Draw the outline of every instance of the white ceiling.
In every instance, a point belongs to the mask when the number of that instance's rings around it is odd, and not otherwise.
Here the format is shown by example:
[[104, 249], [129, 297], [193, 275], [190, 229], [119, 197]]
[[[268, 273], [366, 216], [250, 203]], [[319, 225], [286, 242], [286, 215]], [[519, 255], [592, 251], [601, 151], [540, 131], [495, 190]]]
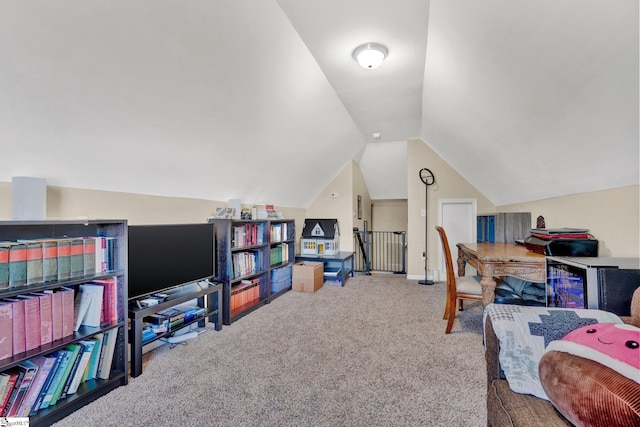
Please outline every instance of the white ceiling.
[[[19, 175], [44, 177], [53, 185], [221, 200], [238, 198], [247, 203], [270, 202], [281, 206], [306, 207], [351, 159], [359, 160], [372, 198], [406, 198], [406, 166], [403, 140], [420, 137], [497, 205], [638, 183], [638, 2], [634, 0], [541, 0], [533, 2], [506, 0], [276, 0], [147, 0], [91, 2], [75, 0], [0, 2], [0, 145], [8, 160], [0, 170], [0, 182]], [[364, 42], [381, 42], [389, 48], [389, 57], [378, 70], [361, 70], [350, 56], [353, 49]], [[381, 132], [381, 140], [373, 140], [372, 132]]]

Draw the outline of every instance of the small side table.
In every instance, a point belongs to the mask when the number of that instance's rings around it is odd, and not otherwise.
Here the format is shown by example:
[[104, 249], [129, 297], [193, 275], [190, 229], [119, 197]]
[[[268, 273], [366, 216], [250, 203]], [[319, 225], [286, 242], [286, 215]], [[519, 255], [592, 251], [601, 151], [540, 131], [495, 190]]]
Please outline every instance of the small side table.
[[305, 261], [322, 262], [324, 265], [324, 273], [325, 281], [335, 277], [338, 282], [344, 287], [346, 281], [349, 276], [354, 277], [354, 252], [342, 251], [337, 254], [331, 255], [295, 255], [296, 262], [301, 261]]

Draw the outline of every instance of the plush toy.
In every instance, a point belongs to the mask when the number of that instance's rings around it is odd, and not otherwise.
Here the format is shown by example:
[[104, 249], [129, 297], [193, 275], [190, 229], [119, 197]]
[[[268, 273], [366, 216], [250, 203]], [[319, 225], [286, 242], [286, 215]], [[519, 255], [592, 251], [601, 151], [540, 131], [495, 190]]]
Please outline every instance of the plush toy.
[[599, 323], [578, 328], [570, 332], [561, 340], [552, 341], [547, 347], [539, 365], [539, 373], [542, 386], [553, 405], [570, 421], [577, 426], [640, 426], [640, 328], [625, 324]]

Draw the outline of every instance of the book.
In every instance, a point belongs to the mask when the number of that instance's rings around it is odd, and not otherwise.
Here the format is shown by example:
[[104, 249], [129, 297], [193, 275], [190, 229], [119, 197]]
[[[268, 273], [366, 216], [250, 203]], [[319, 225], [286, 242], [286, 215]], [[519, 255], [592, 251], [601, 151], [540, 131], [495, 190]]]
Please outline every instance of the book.
[[0, 405], [3, 400], [4, 394], [9, 382], [10, 377], [8, 373], [4, 372], [0, 372]]
[[48, 407], [61, 382], [63, 382], [73, 355], [73, 351], [65, 348], [57, 351], [56, 353], [57, 359], [54, 368], [55, 372], [40, 406], [40, 409], [44, 409]]
[[72, 369], [77, 366], [77, 360], [81, 350], [82, 346], [76, 343], [77, 344], [71, 344], [66, 346], [65, 349], [70, 351], [68, 362], [66, 364], [59, 381], [56, 385], [51, 398], [48, 405], [55, 405], [60, 398], [63, 390], [69, 379], [72, 374]]
[[63, 280], [67, 279], [71, 277], [71, 239], [65, 238], [56, 239], [57, 245], [57, 258], [58, 276], [58, 280]]
[[64, 397], [76, 393], [80, 384], [82, 383], [85, 376], [85, 372], [89, 364], [96, 342], [95, 340], [88, 340], [82, 340], [78, 342], [83, 346], [82, 353], [79, 358], [79, 362], [77, 368], [74, 373], [73, 377], [67, 390], [63, 390]]
[[15, 242], [11, 242], [10, 244], [9, 259], [9, 287], [15, 287], [25, 285], [27, 278], [27, 266], [26, 262], [27, 256], [25, 244]]
[[43, 281], [43, 260], [42, 243], [39, 241], [23, 241], [19, 240], [18, 242], [26, 245], [26, 285], [44, 282]]
[[74, 325], [73, 330], [78, 331], [83, 323], [85, 317], [91, 303], [92, 295], [91, 293], [80, 290], [75, 298], [74, 305]]
[[59, 289], [57, 290], [46, 290], [43, 292], [51, 294], [51, 317], [52, 341], [60, 340], [63, 336], [63, 306], [62, 293]]
[[46, 282], [57, 280], [58, 276], [58, 244], [57, 240], [53, 239], [42, 239], [43, 261], [43, 281]]
[[71, 238], [70, 241], [71, 246], [70, 249], [70, 273], [71, 277], [78, 277], [84, 275], [84, 244], [82, 238]]
[[42, 407], [49, 388], [53, 382], [61, 362], [64, 355], [62, 351], [56, 351], [44, 357], [52, 358], [53, 362], [46, 379], [42, 387], [30, 412], [27, 416], [32, 416], [36, 414], [38, 410]]
[[17, 367], [23, 371], [23, 376], [19, 386], [17, 383], [15, 390], [17, 391], [10, 404], [7, 411], [7, 417], [12, 417], [17, 416], [18, 411], [31, 385], [38, 370], [38, 366], [30, 360], [27, 360], [20, 363]]
[[27, 351], [34, 349], [40, 346], [41, 335], [40, 306], [39, 297], [32, 295], [18, 295], [17, 298], [24, 300], [25, 306], [25, 342]]
[[104, 349], [103, 354], [102, 361], [100, 365], [99, 378], [102, 379], [108, 380], [110, 376], [113, 360], [113, 356], [115, 351], [115, 347], [117, 342], [118, 328], [114, 328], [105, 332], [106, 337], [107, 336], [105, 345], [103, 344]]
[[96, 343], [92, 348], [92, 353], [86, 370], [83, 377], [83, 381], [87, 381], [95, 379], [97, 375], [97, 371], [99, 364], [100, 356], [102, 351], [102, 347], [104, 339], [104, 333], [99, 333], [90, 338]]
[[75, 293], [73, 289], [67, 287], [63, 287], [56, 291], [62, 293], [62, 329], [63, 337], [73, 335], [74, 331], [75, 317], [75, 300], [74, 302]]
[[104, 261], [104, 257], [106, 249], [106, 238], [103, 236], [96, 236], [95, 239], [96, 246], [95, 249], [95, 261], [94, 261], [96, 273], [101, 273], [107, 271], [106, 266]]
[[13, 351], [13, 355], [22, 353], [26, 351], [26, 341], [25, 318], [25, 304], [24, 300], [15, 298], [5, 298], [1, 301], [10, 303], [12, 307], [12, 331]]
[[86, 293], [91, 295], [90, 302], [84, 317], [81, 322], [82, 325], [93, 327], [99, 327], [103, 321], [104, 315], [103, 309], [104, 293], [104, 287], [96, 284], [89, 283], [80, 285], [80, 293]]
[[117, 276], [94, 280], [90, 283], [104, 287], [103, 288], [103, 320], [113, 324], [117, 323], [118, 319], [117, 309], [118, 305], [117, 282]]
[[0, 360], [13, 356], [13, 308], [12, 303], [5, 301], [0, 301]]
[[9, 258], [10, 246], [4, 242], [0, 242], [0, 290], [9, 288]]
[[83, 261], [84, 275], [92, 275], [96, 273], [96, 237], [82, 237], [83, 245]]
[[10, 390], [9, 391], [10, 386], [10, 382], [11, 376], [9, 372], [1, 372], [0, 375], [0, 414], [2, 413], [2, 409], [5, 398], [5, 397]]
[[56, 360], [56, 356], [48, 356], [40, 355], [30, 359], [30, 360], [39, 367], [34, 377], [33, 381], [22, 402], [17, 412], [17, 417], [28, 417], [40, 393], [40, 392], [46, 381]]
[[10, 377], [0, 409], [0, 416], [5, 417], [7, 414], [10, 406], [18, 392], [19, 385], [24, 375], [24, 370], [17, 368], [13, 368], [6, 372]]
[[40, 345], [51, 343], [53, 341], [52, 318], [52, 294], [45, 292], [36, 292], [31, 294], [39, 298], [40, 318]]

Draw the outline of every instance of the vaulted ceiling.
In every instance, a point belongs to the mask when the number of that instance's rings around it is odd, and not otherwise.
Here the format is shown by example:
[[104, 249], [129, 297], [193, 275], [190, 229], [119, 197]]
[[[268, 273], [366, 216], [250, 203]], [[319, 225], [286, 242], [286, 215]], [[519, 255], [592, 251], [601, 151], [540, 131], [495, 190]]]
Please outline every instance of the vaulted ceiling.
[[[25, 0], [0, 3], [0, 142], [3, 152], [0, 182], [20, 175], [44, 177], [52, 185], [221, 200], [238, 198], [247, 203], [270, 202], [281, 206], [306, 207], [350, 160], [360, 161], [372, 198], [401, 198], [407, 195], [402, 141], [420, 137], [496, 205], [636, 184], [639, 180], [638, 116], [638, 0], [546, 0], [522, 2], [507, 0], [184, 0], [147, 0], [88, 2], [77, 0]], [[366, 42], [384, 43], [390, 51], [385, 63], [376, 70], [362, 70], [350, 56], [355, 47]]]

